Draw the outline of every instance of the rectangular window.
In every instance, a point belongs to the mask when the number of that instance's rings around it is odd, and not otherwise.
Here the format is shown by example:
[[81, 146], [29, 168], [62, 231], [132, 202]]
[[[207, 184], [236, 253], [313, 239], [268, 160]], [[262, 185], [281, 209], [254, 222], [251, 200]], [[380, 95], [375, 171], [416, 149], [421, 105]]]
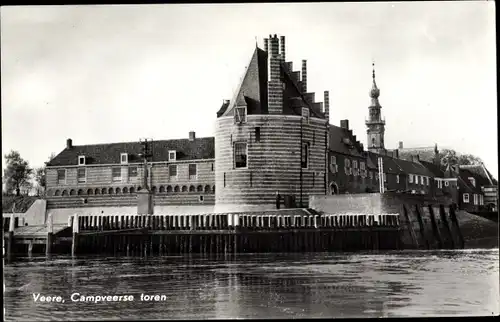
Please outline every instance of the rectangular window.
[[77, 173], [78, 183], [85, 183], [86, 181], [86, 169], [84, 168], [78, 168]]
[[373, 177], [373, 172], [371, 171], [369, 171], [369, 177], [372, 181]]
[[331, 156], [330, 161], [330, 171], [333, 173], [337, 173], [338, 171], [338, 167], [336, 160], [336, 156]]
[[255, 130], [255, 140], [256, 142], [260, 142], [261, 138], [260, 137], [260, 127], [256, 127]]
[[124, 164], [128, 163], [128, 154], [126, 153], [121, 153], [121, 163]]
[[399, 176], [397, 173], [396, 178], [396, 182], [399, 184], [400, 183]]
[[176, 151], [174, 150], [169, 150], [168, 154], [169, 152], [168, 157], [169, 161], [175, 161], [176, 159]]
[[409, 180], [409, 183], [413, 183], [413, 174], [409, 174], [409, 178], [408, 176]]
[[445, 186], [448, 187], [449, 186], [449, 182], [447, 181], [445, 181]]
[[331, 163], [332, 165], [336, 165], [337, 164], [336, 160], [336, 156], [331, 156]]
[[85, 156], [79, 156], [78, 159], [78, 165], [85, 165]]
[[128, 176], [129, 178], [133, 177], [137, 177], [138, 175], [138, 171], [137, 167], [129, 167], [128, 170]]
[[302, 109], [302, 118], [304, 118], [307, 124], [308, 123], [309, 123], [310, 112], [309, 109], [310, 108], [304, 107]]
[[474, 205], [478, 205], [478, 195], [476, 194], [473, 195], [474, 201]]
[[197, 165], [195, 164], [189, 164], [189, 178], [192, 179], [196, 179], [197, 175]]
[[350, 175], [352, 174], [351, 161], [351, 160], [346, 158], [345, 161], [345, 171], [346, 175]]
[[214, 169], [214, 163], [211, 163], [211, 170], [213, 173]]
[[386, 184], [387, 182], [387, 178], [386, 173], [383, 173], [383, 180]]
[[246, 107], [242, 106], [244, 107], [236, 107], [234, 110], [235, 123], [245, 123], [246, 121]]
[[120, 182], [122, 178], [121, 177], [121, 168], [117, 167], [113, 168], [112, 169], [112, 181], [115, 182]]
[[65, 184], [66, 182], [66, 170], [64, 169], [60, 170], [57, 170], [58, 180], [58, 184]]
[[301, 166], [303, 168], [308, 168], [309, 152], [309, 144], [307, 143], [303, 143], [302, 151]]
[[484, 205], [484, 196], [483, 195], [479, 195], [479, 201], [480, 205]]
[[468, 178], [471, 183], [474, 187], [476, 186], [475, 179], [474, 177], [470, 177]]
[[176, 177], [177, 175], [177, 165], [169, 165], [169, 176], [172, 177]]
[[235, 168], [246, 168], [247, 166], [247, 144], [243, 142], [238, 142], [234, 143], [234, 164]]
[[360, 168], [361, 170], [365, 170], [365, 162], [360, 162]]
[[468, 193], [464, 193], [463, 196], [463, 202], [465, 203], [469, 203], [469, 195]]

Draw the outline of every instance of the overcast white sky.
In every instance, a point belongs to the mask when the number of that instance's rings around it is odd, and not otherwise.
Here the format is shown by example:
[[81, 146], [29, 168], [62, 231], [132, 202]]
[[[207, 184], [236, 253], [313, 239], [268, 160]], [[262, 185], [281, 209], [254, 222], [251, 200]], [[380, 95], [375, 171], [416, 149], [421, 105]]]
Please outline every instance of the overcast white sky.
[[65, 146], [67, 138], [72, 138], [75, 145], [132, 141], [142, 138], [165, 139], [186, 137], [191, 129], [199, 136], [214, 136], [214, 121], [223, 99], [230, 99], [255, 47], [255, 38], [263, 49], [262, 39], [270, 34], [286, 35], [287, 60], [292, 60], [296, 70], [300, 70], [301, 59], [308, 59], [308, 89], [317, 92], [316, 101], [323, 101], [323, 90], [330, 90], [331, 123], [338, 125], [341, 119], [347, 119], [360, 141], [366, 144], [365, 119], [368, 113], [372, 58], [376, 62], [377, 83], [381, 91], [382, 113], [386, 120], [386, 148], [395, 148], [400, 140], [407, 147], [431, 146], [435, 143], [481, 157], [494, 176], [498, 177], [495, 18], [493, 1], [372, 3], [157, 5], [1, 7], [1, 51], [2, 155], [14, 148], [34, 166], [41, 166], [52, 152], [59, 153]]

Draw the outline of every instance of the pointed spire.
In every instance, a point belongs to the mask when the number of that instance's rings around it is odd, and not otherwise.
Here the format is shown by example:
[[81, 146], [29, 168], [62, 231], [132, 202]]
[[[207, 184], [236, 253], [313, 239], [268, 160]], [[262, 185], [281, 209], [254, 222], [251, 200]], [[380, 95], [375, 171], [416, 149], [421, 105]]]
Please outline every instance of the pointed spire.
[[371, 91], [370, 92], [370, 97], [373, 98], [378, 98], [380, 94], [380, 90], [378, 88], [376, 84], [375, 77], [375, 70], [374, 63], [372, 60], [372, 78], [373, 82]]

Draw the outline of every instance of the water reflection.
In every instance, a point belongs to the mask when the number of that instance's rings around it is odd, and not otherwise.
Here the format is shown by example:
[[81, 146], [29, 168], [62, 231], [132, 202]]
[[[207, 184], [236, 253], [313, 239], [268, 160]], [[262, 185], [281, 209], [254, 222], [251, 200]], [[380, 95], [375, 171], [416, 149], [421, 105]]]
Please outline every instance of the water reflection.
[[[117, 258], [107, 257], [98, 258], [38, 257], [22, 259], [5, 267], [6, 292], [5, 296], [6, 320], [31, 319], [43, 320], [154, 319], [294, 318], [341, 317], [441, 316], [446, 315], [487, 315], [498, 314], [499, 251], [495, 250], [390, 252], [382, 254], [246, 254], [231, 258], [206, 258], [198, 256], [180, 257]], [[85, 295], [117, 295], [134, 294], [134, 302], [71, 302], [70, 295], [76, 292]], [[64, 296], [66, 303], [34, 303], [32, 293]], [[141, 293], [152, 295], [165, 294], [167, 299], [163, 302], [139, 301]]]

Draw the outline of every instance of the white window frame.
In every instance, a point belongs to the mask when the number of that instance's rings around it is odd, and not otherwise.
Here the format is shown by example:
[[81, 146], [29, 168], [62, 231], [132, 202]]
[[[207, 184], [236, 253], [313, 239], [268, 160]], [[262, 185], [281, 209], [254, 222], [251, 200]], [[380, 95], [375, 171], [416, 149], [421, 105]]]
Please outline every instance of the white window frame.
[[[168, 153], [168, 161], [176, 161], [176, 150], [169, 150]], [[173, 158], [172, 156], [173, 154]]]
[[480, 205], [484, 205], [484, 197], [481, 193], [479, 196], [479, 201]]
[[469, 203], [469, 195], [468, 193], [464, 193], [463, 196], [463, 202], [465, 203]]
[[330, 170], [332, 173], [336, 173], [338, 172], [338, 168], [336, 156], [332, 155], [330, 158]]
[[[122, 182], [122, 178], [121, 167], [113, 167], [112, 166], [111, 171], [112, 182]], [[119, 177], [115, 177], [113, 173], [114, 171], [114, 169], [119, 169], [120, 175]]]
[[306, 119], [306, 123], [309, 124], [310, 114], [309, 108], [305, 107], [302, 107], [301, 113], [301, 117]]
[[[169, 164], [168, 167], [168, 171], [169, 177], [170, 179], [174, 179], [175, 180], [178, 176], [178, 168], [177, 164]], [[171, 167], [175, 167], [176, 171], [175, 170], [175, 175], [171, 175], [171, 170], [170, 172]]]
[[[77, 183], [86, 183], [87, 181], [87, 168], [77, 168]], [[80, 170], [84, 170], [85, 172], [85, 176], [82, 178], [79, 177], [79, 172]]]
[[[234, 120], [235, 124], [239, 124], [246, 123], [247, 119], [247, 107], [245, 106], [236, 106], [234, 109], [233, 114], [234, 112]], [[240, 113], [243, 111], [243, 114]]]
[[396, 183], [399, 184], [400, 182], [399, 174], [396, 174]]
[[413, 174], [409, 174], [408, 180], [409, 178], [409, 183], [413, 183]]
[[[309, 142], [303, 142], [302, 145], [303, 143], [301, 154], [301, 165], [302, 169], [309, 169], [310, 161], [310, 146]], [[305, 155], [306, 160], [305, 161], [305, 167], [303, 167], [303, 159], [304, 147], [307, 147]]]
[[[197, 179], [198, 171], [198, 164], [194, 163], [189, 163], [188, 166], [188, 172], [189, 180], [195, 180]], [[191, 175], [189, 172], [190, 165], [191, 166], [194, 165], [195, 167], [195, 175]]]
[[474, 205], [478, 205], [479, 203], [478, 198], [478, 194], [474, 194], [473, 197], [473, 199]]
[[[123, 164], [128, 164], [128, 154], [126, 153], [121, 153], [120, 156], [120, 163]], [[125, 156], [125, 161], [124, 159]]]
[[444, 181], [445, 188], [446, 187], [450, 186], [449, 185], [449, 182], [448, 181]]
[[[238, 141], [233, 143], [233, 154], [232, 152], [233, 158], [233, 168], [236, 169], [248, 169], [249, 158], [248, 155], [248, 143], [244, 141]], [[236, 149], [236, 145], [239, 144], [245, 144], [246, 152], [245, 151], [246, 157], [246, 163], [245, 167], [237, 167], [236, 164], [236, 154], [235, 156]]]
[[370, 180], [373, 180], [373, 171], [369, 171], [369, 176]]
[[[57, 183], [60, 184], [66, 184], [67, 180], [67, 170], [65, 169], [59, 169], [57, 170], [56, 171], [57, 179]], [[59, 171], [64, 171], [64, 182], [61, 182], [59, 178]]]
[[351, 160], [349, 158], [345, 158], [344, 162], [344, 166], [346, 175], [352, 175], [352, 173]]
[[[131, 178], [135, 178], [138, 177], [138, 167], [136, 166], [129, 166], [127, 170], [127, 177]], [[136, 168], [136, 174], [133, 176], [131, 176], [131, 171], [130, 169], [132, 168]]]
[[473, 186], [476, 187], [476, 181], [474, 177], [468, 177], [468, 179]]
[[86, 163], [86, 157], [82, 155], [83, 156], [78, 156], [78, 165], [85, 165]]

